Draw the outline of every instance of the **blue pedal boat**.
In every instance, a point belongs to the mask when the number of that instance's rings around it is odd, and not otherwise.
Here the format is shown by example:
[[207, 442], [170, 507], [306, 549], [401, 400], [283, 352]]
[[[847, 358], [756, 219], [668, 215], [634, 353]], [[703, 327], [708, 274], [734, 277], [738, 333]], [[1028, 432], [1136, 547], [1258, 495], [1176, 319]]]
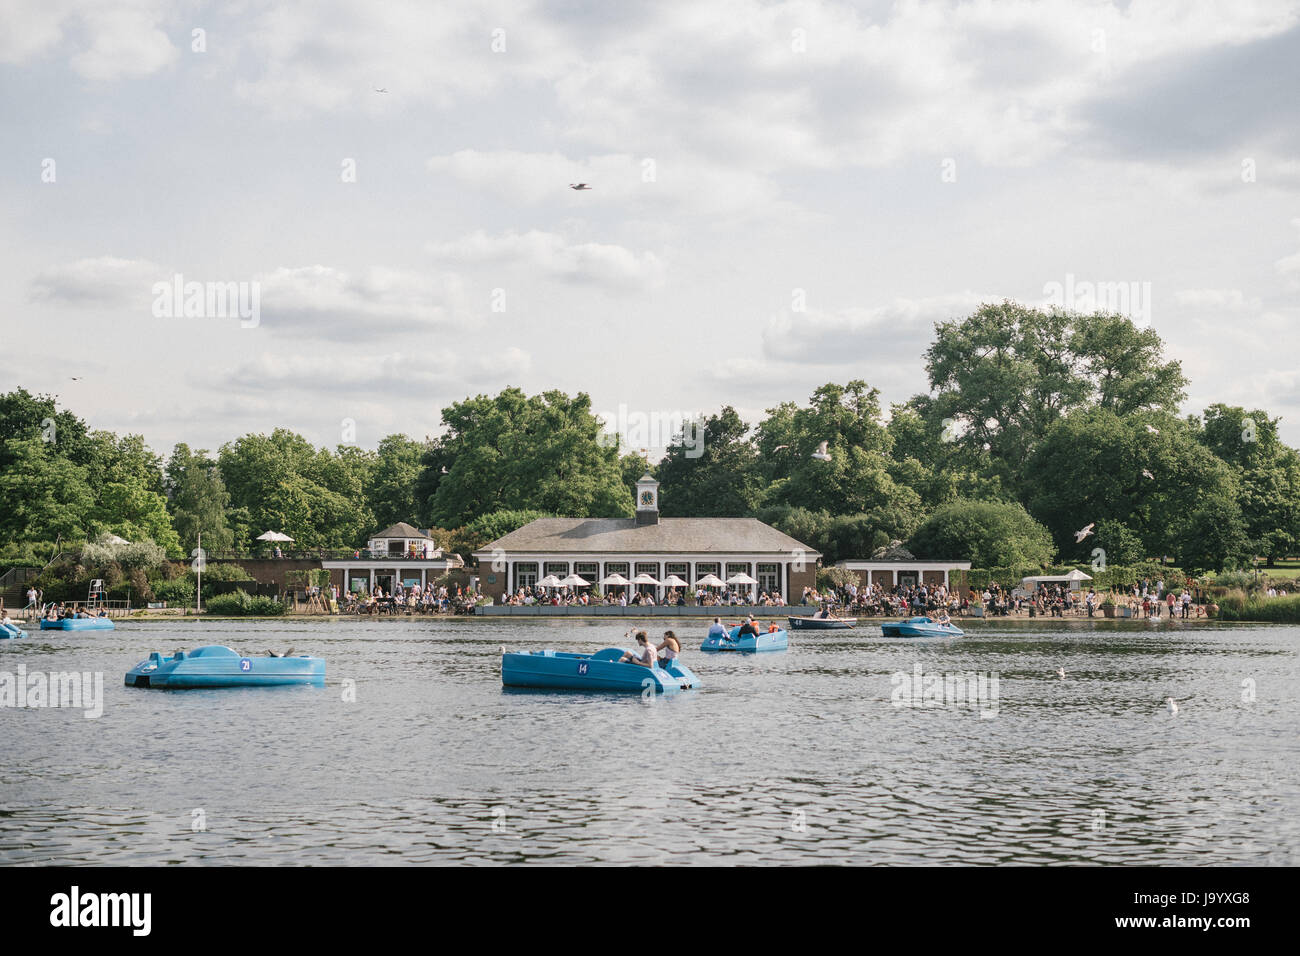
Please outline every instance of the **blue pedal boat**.
[[25, 632], [17, 623], [0, 622], [0, 639], [15, 639], [25, 636]]
[[951, 623], [944, 624], [937, 622], [926, 616], [911, 617], [903, 622], [883, 622], [881, 626], [884, 636], [893, 637], [957, 637], [964, 636], [964, 632]]
[[739, 635], [739, 625], [729, 631], [729, 639], [716, 635], [707, 638], [701, 646], [701, 651], [714, 652], [752, 652], [783, 651], [788, 648], [788, 633], [783, 629], [772, 632], [762, 632], [757, 635], [746, 635], [743, 639]]
[[307, 656], [283, 657], [245, 657], [228, 646], [212, 645], [197, 648], [189, 652], [179, 651], [169, 658], [155, 652], [126, 673], [125, 686], [171, 689], [222, 688], [259, 686], [308, 685], [323, 686], [325, 681], [325, 663], [323, 659]]
[[111, 630], [116, 628], [113, 620], [107, 617], [90, 617], [86, 618], [65, 618], [57, 620], [49, 620], [43, 617], [40, 621], [40, 629], [45, 630]]
[[617, 648], [607, 648], [590, 655], [557, 652], [550, 649], [528, 652], [503, 652], [501, 668], [503, 686], [540, 689], [637, 692], [650, 691], [657, 694], [669, 694], [700, 687], [702, 683], [690, 670], [678, 661], [665, 668], [657, 664], [654, 668], [619, 661], [625, 652]]

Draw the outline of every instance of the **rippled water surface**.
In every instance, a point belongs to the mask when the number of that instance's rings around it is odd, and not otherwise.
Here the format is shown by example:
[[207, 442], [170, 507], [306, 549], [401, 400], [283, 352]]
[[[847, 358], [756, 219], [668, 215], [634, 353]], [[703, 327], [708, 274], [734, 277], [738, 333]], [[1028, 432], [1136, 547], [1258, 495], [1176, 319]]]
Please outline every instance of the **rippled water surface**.
[[[624, 623], [472, 620], [123, 623], [111, 633], [36, 633], [0, 644], [0, 672], [102, 671], [104, 716], [90, 720], [74, 709], [0, 709], [0, 864], [234, 864], [812, 862], [866, 864], [1295, 864], [1300, 861], [1300, 672], [1297, 627], [1059, 622], [971, 622], [963, 639], [912, 641], [882, 638], [878, 626], [794, 638], [787, 654], [703, 656], [700, 622], [654, 622], [684, 635], [685, 659], [707, 686], [672, 698], [503, 691], [499, 648], [591, 650], [623, 644]], [[168, 692], [123, 687], [123, 673], [149, 652], [225, 643], [251, 655], [291, 647], [327, 659], [326, 687]], [[997, 675], [997, 699], [988, 705], [896, 706], [894, 674], [922, 672]], [[344, 701], [343, 680], [355, 680], [355, 702]], [[1182, 700], [1177, 715], [1165, 707], [1169, 696]]]

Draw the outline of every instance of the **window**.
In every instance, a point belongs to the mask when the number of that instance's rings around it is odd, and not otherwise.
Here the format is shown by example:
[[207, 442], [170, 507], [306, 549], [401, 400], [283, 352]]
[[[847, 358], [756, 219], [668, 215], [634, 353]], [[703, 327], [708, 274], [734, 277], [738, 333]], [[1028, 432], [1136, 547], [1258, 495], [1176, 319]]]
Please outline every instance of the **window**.
[[575, 573], [584, 579], [594, 584], [598, 581], [600, 577], [598, 564], [594, 562], [577, 562], [574, 566]]
[[553, 574], [559, 578], [566, 577], [569, 573], [569, 566], [568, 562], [546, 562], [544, 566], [545, 570], [543, 575], [549, 575]]
[[776, 564], [758, 564], [755, 576], [759, 583], [759, 589], [770, 593], [780, 589], [780, 566]]
[[[635, 575], [648, 574], [659, 581], [659, 566], [657, 562], [638, 562], [635, 566]], [[638, 591], [645, 593], [653, 593], [656, 586], [647, 584], [636, 585]]]
[[665, 578], [671, 575], [676, 575], [690, 584], [691, 580], [690, 572], [688, 563], [666, 563], [664, 566], [664, 574]]
[[515, 580], [514, 587], [530, 587], [536, 584], [538, 579], [537, 566], [535, 562], [514, 564]]

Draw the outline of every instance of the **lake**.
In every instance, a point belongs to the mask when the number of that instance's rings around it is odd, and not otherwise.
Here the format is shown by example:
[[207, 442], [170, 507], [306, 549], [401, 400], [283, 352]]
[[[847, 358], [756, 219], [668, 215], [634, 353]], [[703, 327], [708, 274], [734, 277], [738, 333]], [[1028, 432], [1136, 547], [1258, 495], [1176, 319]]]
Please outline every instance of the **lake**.
[[[354, 621], [122, 622], [115, 632], [37, 632], [0, 644], [0, 672], [103, 672], [103, 715], [94, 720], [71, 708], [0, 708], [0, 864], [712, 863], [1294, 865], [1300, 861], [1300, 628], [1293, 626], [1063, 621], [970, 621], [965, 639], [908, 641], [881, 637], [878, 625], [792, 638], [789, 652], [758, 656], [702, 655], [703, 622], [654, 620], [652, 635], [674, 625], [703, 689], [661, 698], [502, 690], [499, 649], [632, 647], [625, 621], [461, 619]], [[170, 692], [123, 687], [123, 673], [153, 650], [165, 652], [226, 643], [251, 656], [292, 648], [327, 659], [326, 687]], [[960, 700], [964, 675], [983, 677], [979, 701]], [[923, 675], [958, 675], [940, 688]]]

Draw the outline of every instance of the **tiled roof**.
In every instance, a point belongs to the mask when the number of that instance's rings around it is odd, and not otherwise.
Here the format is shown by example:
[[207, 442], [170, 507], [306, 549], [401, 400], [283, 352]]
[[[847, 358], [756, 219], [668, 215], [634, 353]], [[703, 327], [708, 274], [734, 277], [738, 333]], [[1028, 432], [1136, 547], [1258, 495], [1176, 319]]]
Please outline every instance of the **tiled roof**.
[[753, 518], [660, 518], [658, 523], [638, 526], [635, 519], [563, 518], [541, 518], [490, 543], [474, 554], [487, 555], [495, 550], [544, 553], [597, 552], [614, 554], [701, 553], [709, 552], [790, 554], [800, 552], [813, 561], [821, 554], [776, 529]]

